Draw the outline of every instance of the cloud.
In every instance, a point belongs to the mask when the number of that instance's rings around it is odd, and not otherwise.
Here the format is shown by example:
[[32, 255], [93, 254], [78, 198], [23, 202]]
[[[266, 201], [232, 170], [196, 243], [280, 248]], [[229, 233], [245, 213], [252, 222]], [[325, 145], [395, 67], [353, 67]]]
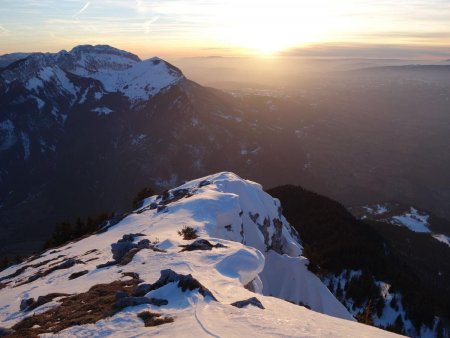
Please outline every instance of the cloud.
[[77, 17], [85, 11], [90, 6], [91, 2], [89, 0], [78, 12], [73, 15], [74, 18]]
[[135, 6], [135, 10], [139, 13], [147, 13], [152, 10], [150, 4], [146, 3], [142, 0], [136, 0]]
[[0, 25], [0, 35], [5, 35], [9, 33], [10, 31], [4, 27], [5, 26]]
[[154, 23], [159, 19], [159, 16], [158, 16], [156, 17], [155, 17], [149, 20], [144, 22], [144, 28], [146, 34], [150, 33], [150, 26]]

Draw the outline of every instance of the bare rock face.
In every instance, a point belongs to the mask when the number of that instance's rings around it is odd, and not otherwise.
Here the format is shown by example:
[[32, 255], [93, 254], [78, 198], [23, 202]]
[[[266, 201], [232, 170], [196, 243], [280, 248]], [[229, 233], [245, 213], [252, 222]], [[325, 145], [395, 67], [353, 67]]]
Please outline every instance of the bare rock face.
[[208, 241], [204, 239], [197, 239], [199, 240], [195, 240], [193, 243], [186, 245], [181, 245], [179, 246], [184, 248], [180, 251], [186, 251], [205, 250], [211, 250], [214, 248], [222, 248], [226, 247], [224, 245], [220, 243], [216, 243], [215, 245], [212, 244]]
[[155, 290], [160, 288], [170, 283], [174, 282], [178, 282], [177, 285], [184, 292], [188, 290], [191, 291], [197, 289], [200, 294], [204, 297], [209, 297], [216, 301], [217, 301], [213, 294], [196, 279], [190, 274], [186, 275], [179, 274], [174, 271], [170, 269], [166, 269], [161, 271], [160, 278], [151, 286], [151, 290]]
[[134, 234], [125, 234], [122, 239], [119, 240], [115, 243], [111, 244], [111, 250], [113, 255], [113, 259], [118, 262], [124, 257], [127, 252], [134, 248], [137, 248], [138, 246], [137, 244], [133, 243], [134, 239], [140, 235]]
[[141, 234], [126, 234], [115, 243], [111, 243], [111, 249], [113, 256], [113, 260], [108, 262], [97, 265], [97, 269], [108, 267], [115, 265], [126, 265], [131, 262], [133, 258], [140, 250], [147, 249], [151, 249], [158, 252], [163, 252], [165, 251], [158, 248], [147, 239], [142, 239], [137, 243], [133, 243], [136, 237], [144, 236]]
[[[135, 306], [146, 304], [152, 304], [150, 305], [160, 306], [167, 305], [168, 301], [164, 299], [152, 298], [143, 297], [125, 296], [123, 298], [122, 294], [116, 301], [115, 306], [117, 308], [122, 309], [126, 307]], [[117, 299], [117, 294], [116, 297]]]
[[229, 304], [238, 308], [242, 308], [248, 306], [248, 305], [252, 305], [257, 307], [261, 309], [265, 309], [261, 302], [255, 297], [248, 298], [250, 299], [235, 302], [231, 304]]
[[[283, 224], [279, 218], [275, 218], [271, 221], [269, 217], [264, 218], [263, 222], [261, 223], [258, 221], [260, 217], [259, 213], [253, 214], [249, 211], [249, 216], [252, 221], [257, 225], [262, 234], [264, 238], [264, 242], [266, 246], [266, 251], [273, 250], [278, 253], [283, 254], [283, 235], [282, 237]], [[274, 232], [270, 238], [269, 229], [273, 227], [274, 228]]]

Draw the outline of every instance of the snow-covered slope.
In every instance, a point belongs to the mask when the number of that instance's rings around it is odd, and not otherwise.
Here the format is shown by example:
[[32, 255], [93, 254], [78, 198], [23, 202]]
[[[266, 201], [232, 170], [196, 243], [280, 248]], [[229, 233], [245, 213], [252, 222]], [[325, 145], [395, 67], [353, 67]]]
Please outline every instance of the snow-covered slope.
[[[432, 218], [437, 219], [425, 211], [420, 210], [412, 206], [405, 206], [398, 203], [388, 202], [370, 205], [349, 207], [349, 210], [354, 216], [360, 219], [365, 219], [383, 222], [398, 226], [405, 227], [414, 232], [429, 234], [438, 241], [450, 246], [450, 235], [440, 233], [443, 229], [441, 225], [438, 229], [433, 229]], [[447, 225], [444, 230], [450, 231]], [[446, 222], [445, 220], [440, 220]]]
[[[123, 292], [116, 294], [118, 303], [124, 297], [126, 302], [145, 302], [152, 298], [151, 303], [127, 307], [99, 320], [75, 322], [62, 328], [61, 336], [146, 336], [156, 334], [167, 336], [200, 336], [229, 337], [233, 336], [352, 337], [357, 332], [358, 337], [387, 337], [393, 334], [356, 323], [345, 309], [316, 277], [305, 268], [307, 260], [301, 256], [302, 248], [295, 233], [281, 213], [279, 202], [264, 192], [259, 184], [244, 180], [231, 173], [224, 172], [190, 182], [161, 196], [155, 196], [146, 200], [141, 208], [122, 219], [107, 223], [101, 232], [54, 250], [50, 250], [21, 264], [0, 272], [0, 326], [9, 328], [18, 323], [17, 329], [28, 327], [26, 332], [40, 333], [49, 332], [68, 318], [50, 318], [39, 325], [35, 322], [48, 312], [66, 306], [65, 302], [73, 296], [59, 296], [50, 301], [27, 302], [23, 300], [56, 293], [84, 295], [92, 286], [104, 283], [140, 283], [141, 298], [133, 298]], [[147, 310], [173, 318], [174, 322], [147, 328], [137, 314]], [[196, 229], [199, 238], [195, 240], [184, 240], [177, 232], [187, 226]], [[263, 308], [251, 305], [240, 308], [230, 304], [256, 296]], [[206, 244], [198, 239], [210, 241], [203, 251], [186, 245], [197, 243], [204, 249]], [[190, 273], [195, 280], [191, 286], [181, 285], [186, 279]], [[74, 310], [68, 317], [77, 317], [81, 315]], [[292, 303], [307, 305], [316, 311]], [[275, 297], [286, 298], [288, 302]], [[105, 296], [97, 293], [96, 297]]]

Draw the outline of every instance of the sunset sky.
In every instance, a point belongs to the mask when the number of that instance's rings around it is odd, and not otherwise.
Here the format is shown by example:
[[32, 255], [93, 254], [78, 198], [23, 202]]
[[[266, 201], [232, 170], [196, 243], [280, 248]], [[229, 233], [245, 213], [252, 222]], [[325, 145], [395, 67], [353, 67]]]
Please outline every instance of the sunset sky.
[[101, 0], [82, 1], [74, 0], [59, 1], [45, 0], [1, 0], [0, 13], [0, 54], [18, 51], [54, 51], [69, 49], [78, 44], [108, 44], [131, 51], [144, 58], [155, 55], [165, 57], [219, 55], [229, 56], [256, 55], [286, 55], [378, 57], [413, 57], [450, 58], [450, 0], [317, 0], [313, 1], [295, 0], [210, 0], [139, 0], [135, 1]]

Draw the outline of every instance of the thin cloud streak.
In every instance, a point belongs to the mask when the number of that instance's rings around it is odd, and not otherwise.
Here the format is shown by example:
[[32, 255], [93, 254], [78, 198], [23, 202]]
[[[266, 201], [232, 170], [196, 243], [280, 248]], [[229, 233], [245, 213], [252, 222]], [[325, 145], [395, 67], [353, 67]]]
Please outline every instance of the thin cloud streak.
[[91, 4], [91, 3], [89, 0], [77, 13], [73, 15], [73, 18], [75, 18], [79, 16], [81, 14], [88, 9]]

